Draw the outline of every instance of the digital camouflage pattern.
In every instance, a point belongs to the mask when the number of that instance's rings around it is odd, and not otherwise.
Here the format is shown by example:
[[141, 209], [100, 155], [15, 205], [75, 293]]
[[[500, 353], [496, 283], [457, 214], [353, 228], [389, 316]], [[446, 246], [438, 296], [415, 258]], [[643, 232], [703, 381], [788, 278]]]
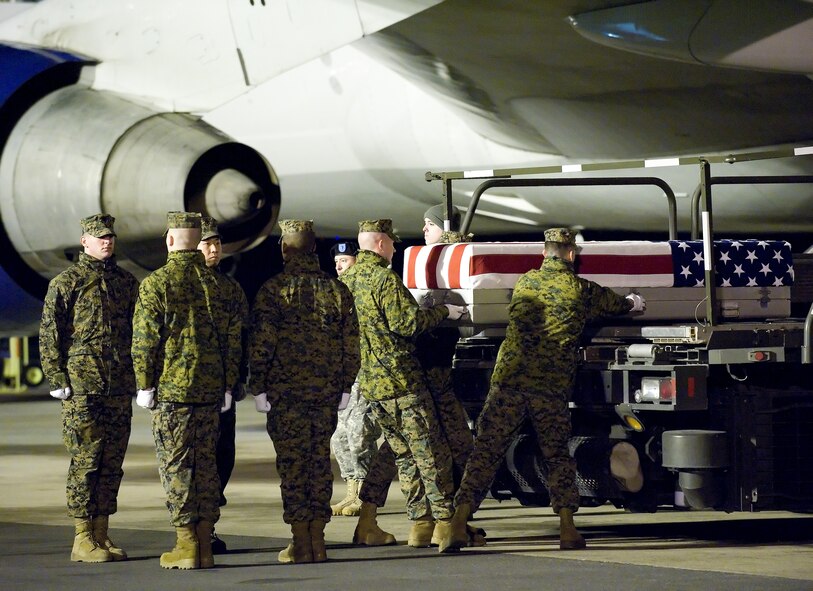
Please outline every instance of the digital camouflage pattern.
[[[347, 405], [344, 409], [338, 411], [338, 420], [336, 429], [331, 438], [331, 450], [337, 461], [342, 479], [363, 480], [367, 477], [372, 461], [377, 451], [377, 441], [382, 433], [373, 417], [369, 401], [361, 395], [357, 382], [354, 382]], [[395, 475], [393, 457], [389, 481], [387, 488]]]
[[86, 217], [79, 222], [83, 232], [97, 238], [101, 238], [107, 236], [116, 236], [113, 228], [115, 220], [112, 215], [104, 214], [97, 214]]
[[415, 336], [436, 326], [449, 315], [447, 308], [442, 305], [426, 308], [421, 308], [395, 272], [388, 268], [389, 263], [377, 253], [361, 249], [358, 254], [356, 264], [343, 273], [339, 280], [348, 286], [354, 297], [357, 315], [361, 326], [361, 373], [359, 377], [359, 385], [363, 395], [371, 400], [392, 399], [412, 393], [419, 387], [425, 389], [422, 370], [416, 356]]
[[362, 394], [371, 401], [374, 414], [394, 455], [402, 488], [407, 500], [407, 510], [412, 520], [430, 513], [437, 519], [446, 518], [451, 511], [452, 471], [449, 448], [442, 435], [421, 367], [415, 352], [415, 337], [438, 324], [449, 314], [444, 305], [427, 308], [420, 307], [396, 273], [388, 268], [387, 260], [372, 251], [360, 250], [355, 264], [339, 277], [353, 293], [361, 329], [361, 349], [362, 367], [358, 382]]
[[452, 498], [454, 493], [451, 458], [449, 449], [440, 431], [432, 403], [426, 391], [407, 395], [394, 399], [373, 401], [371, 407], [376, 421], [380, 427], [394, 455], [402, 492], [406, 500], [407, 516], [411, 521], [430, 514], [434, 519], [448, 519], [453, 513]]
[[235, 402], [241, 400], [245, 397], [245, 385], [248, 381], [249, 373], [248, 340], [250, 312], [248, 301], [244, 290], [237, 280], [227, 274], [220, 272], [218, 268], [214, 268], [213, 271], [219, 287], [223, 293], [223, 297], [231, 304], [228, 312], [233, 318], [236, 314], [241, 323], [241, 331], [240, 346], [241, 352], [237, 375], [237, 383], [231, 385]]
[[71, 387], [74, 394], [115, 395], [132, 396], [135, 390], [131, 355], [132, 321], [139, 283], [132, 274], [118, 266], [114, 257], [102, 261], [80, 252], [78, 262], [50, 281], [44, 303], [39, 341], [42, 368], [53, 389]]
[[70, 456], [66, 490], [68, 513], [72, 518], [114, 514], [117, 508], [117, 495], [123, 474], [122, 465], [131, 429], [131, 398], [135, 388], [130, 350], [132, 331], [131, 324], [138, 286], [135, 276], [117, 266], [115, 256], [103, 261], [81, 252], [78, 262], [51, 280], [45, 299], [40, 330], [40, 356], [43, 369], [52, 389], [71, 387], [73, 396], [62, 402], [62, 425], [63, 441]]
[[283, 272], [268, 280], [258, 292], [251, 312], [250, 357], [253, 386], [258, 393], [266, 392], [271, 408], [267, 420], [267, 430], [276, 450], [283, 505], [283, 518], [286, 523], [319, 520], [329, 521], [332, 514], [330, 503], [333, 479], [330, 460], [330, 440], [336, 426], [338, 405], [342, 392], [350, 391], [359, 369], [358, 325], [350, 292], [344, 285], [319, 269], [318, 258], [308, 254], [296, 254], [286, 261]]
[[166, 264], [147, 277], [141, 284], [133, 322], [133, 359], [138, 390], [157, 386], [157, 400], [161, 402], [200, 403], [221, 403], [227, 386], [237, 383], [241, 351], [241, 320], [235, 304], [221, 289], [215, 272], [206, 267], [203, 254], [195, 249], [169, 252]]
[[220, 485], [215, 456], [215, 444], [218, 434], [220, 401], [215, 404], [182, 404], [171, 402], [159, 402], [151, 413], [153, 437], [155, 441], [160, 477], [166, 496], [166, 505], [169, 511], [171, 525], [178, 527], [203, 520], [216, 523], [220, 515]]
[[131, 431], [132, 404], [131, 396], [102, 396], [76, 394], [62, 402], [62, 431], [63, 441], [70, 455], [66, 492], [68, 515], [72, 517], [84, 517], [115, 514], [117, 510], [117, 497], [123, 474], [122, 466]]
[[351, 294], [344, 285], [319, 269], [318, 260], [313, 256], [299, 254], [285, 263], [284, 271], [268, 280], [257, 293], [251, 312], [249, 347], [253, 391], [268, 393], [268, 400], [273, 405], [283, 399], [290, 403], [304, 406], [325, 405], [336, 410], [342, 393], [351, 389], [359, 368], [359, 330]]
[[332, 407], [320, 405], [303, 406], [281, 402], [267, 414], [267, 431], [276, 451], [276, 466], [280, 479], [280, 487], [283, 504], [283, 521], [288, 524], [315, 520], [330, 521], [332, 514], [330, 503], [333, 487], [333, 479], [330, 455], [330, 438], [335, 428], [337, 420], [336, 404]]
[[600, 316], [627, 312], [632, 306], [623, 296], [576, 275], [572, 264], [552, 255], [544, 259], [541, 269], [530, 271], [521, 276], [515, 286], [509, 309], [509, 324], [498, 354], [486, 402], [478, 420], [475, 447], [455, 499], [456, 504], [472, 503], [475, 508], [482, 499], [507, 448], [527, 416], [531, 419], [548, 471], [548, 486], [554, 513], [563, 508], [578, 509], [578, 493], [575, 483], [575, 463], [567, 450], [571, 428], [568, 406], [576, 370], [578, 346], [586, 322]]
[[313, 220], [308, 220], [283, 219], [278, 222], [282, 235], [306, 232], [313, 233]]
[[358, 223], [359, 227], [359, 233], [365, 232], [382, 233], [386, 234], [395, 242], [400, 242], [400, 239], [393, 227], [392, 219], [378, 219], [376, 220], [363, 220]]
[[474, 235], [470, 233], [468, 234], [464, 234], [458, 231], [447, 230], [443, 232], [437, 242], [437, 243], [442, 244], [467, 243], [472, 242]]

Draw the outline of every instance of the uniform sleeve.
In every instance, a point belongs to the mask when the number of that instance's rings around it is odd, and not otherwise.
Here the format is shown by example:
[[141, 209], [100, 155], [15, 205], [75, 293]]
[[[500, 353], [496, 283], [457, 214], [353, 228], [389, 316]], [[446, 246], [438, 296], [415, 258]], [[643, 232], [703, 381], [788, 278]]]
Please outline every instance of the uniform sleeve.
[[243, 375], [242, 368], [244, 347], [243, 346], [243, 330], [245, 319], [243, 304], [246, 300], [245, 295], [239, 285], [235, 281], [232, 297], [234, 304], [230, 312], [229, 325], [227, 337], [227, 353], [228, 357], [226, 367], [226, 382], [229, 386], [228, 387], [234, 389]]
[[624, 314], [631, 309], [632, 303], [623, 296], [618, 294], [609, 288], [601, 286], [591, 281], [586, 281], [586, 294], [587, 300], [586, 304], [587, 316], [588, 321], [604, 316]]
[[277, 313], [273, 304], [273, 295], [268, 288], [262, 287], [256, 296], [250, 317], [249, 336], [249, 358], [252, 380], [256, 387], [252, 389], [258, 393], [268, 392], [269, 387], [268, 378], [278, 341], [277, 320]]
[[448, 316], [448, 310], [444, 305], [440, 305], [428, 308], [422, 308], [399, 278], [393, 273], [388, 276], [386, 283], [381, 292], [381, 302], [389, 330], [403, 337], [414, 337], [436, 326]]
[[40, 359], [43, 371], [53, 390], [70, 386], [67, 369], [67, 332], [69, 324], [68, 313], [68, 303], [56, 282], [52, 281], [49, 285], [44, 302], [39, 335]]
[[159, 296], [150, 287], [150, 282], [145, 280], [140, 286], [134, 311], [133, 324], [132, 356], [137, 389], [145, 389], [157, 386], [158, 378], [158, 364], [161, 341], [161, 332], [165, 311]]
[[238, 379], [240, 383], [246, 384], [249, 378], [248, 331], [250, 316], [248, 301], [245, 293], [241, 286], [235, 282], [237, 294], [238, 311], [241, 321], [241, 325], [240, 346], [241, 350]]
[[346, 286], [340, 283], [340, 289], [343, 324], [343, 392], [350, 392], [360, 368], [360, 356], [359, 327], [352, 294]]

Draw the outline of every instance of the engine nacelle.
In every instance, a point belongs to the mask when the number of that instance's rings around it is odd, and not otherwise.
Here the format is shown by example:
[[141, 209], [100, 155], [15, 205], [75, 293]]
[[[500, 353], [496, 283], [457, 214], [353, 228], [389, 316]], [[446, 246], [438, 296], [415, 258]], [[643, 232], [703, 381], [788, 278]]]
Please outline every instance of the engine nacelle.
[[[280, 189], [274, 170], [258, 152], [229, 138], [195, 116], [177, 113], [159, 113], [120, 96], [94, 91], [77, 79], [42, 85], [57, 68], [36, 73], [41, 93], [32, 92], [29, 79], [0, 103], [0, 120], [16, 122], [0, 129], [0, 234], [7, 251], [2, 262], [4, 283], [9, 278], [35, 298], [43, 298], [48, 280], [67, 267], [79, 247], [79, 219], [97, 212], [111, 213], [116, 219], [118, 262], [141, 277], [167, 259], [163, 238], [167, 211], [198, 211], [218, 219], [225, 253], [233, 254], [255, 246], [271, 232], [280, 207]], [[5, 304], [0, 311], [4, 318], [17, 314]], [[82, 78], [92, 75], [92, 66], [84, 67]], [[14, 299], [25, 300], [24, 293]], [[0, 66], [5, 54], [0, 51]]]

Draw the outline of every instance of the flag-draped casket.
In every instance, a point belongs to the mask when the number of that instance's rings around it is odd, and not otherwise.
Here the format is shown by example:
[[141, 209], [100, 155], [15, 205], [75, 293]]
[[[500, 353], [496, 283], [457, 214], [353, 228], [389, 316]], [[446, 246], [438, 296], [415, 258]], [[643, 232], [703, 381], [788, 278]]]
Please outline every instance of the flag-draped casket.
[[[705, 315], [705, 264], [702, 241], [617, 241], [580, 243], [576, 269], [579, 275], [624, 294], [636, 292], [647, 298], [647, 310], [639, 319], [703, 319]], [[470, 308], [470, 319], [476, 324], [505, 324], [512, 288], [521, 274], [541, 266], [544, 243], [467, 243], [410, 247], [405, 251], [403, 280], [418, 299], [428, 291], [443, 290], [444, 294], [434, 293], [435, 300], [442, 296], [451, 302], [466, 303]], [[790, 286], [793, 281], [793, 268], [790, 243], [782, 241], [747, 240], [719, 240], [714, 243], [714, 265], [718, 300], [724, 318], [754, 318], [787, 317], [790, 312]]]

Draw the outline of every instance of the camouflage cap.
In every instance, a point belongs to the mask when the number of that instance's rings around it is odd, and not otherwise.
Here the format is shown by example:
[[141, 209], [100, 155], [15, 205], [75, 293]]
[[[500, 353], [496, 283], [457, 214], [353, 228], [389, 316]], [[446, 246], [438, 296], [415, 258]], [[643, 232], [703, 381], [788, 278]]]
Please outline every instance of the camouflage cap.
[[393, 228], [391, 219], [380, 219], [376, 220], [363, 220], [358, 223], [359, 229], [359, 233], [368, 232], [385, 233], [395, 242], [400, 242], [400, 239]]
[[559, 228], [553, 228], [549, 229], [544, 232], [544, 238], [546, 242], [552, 242], [570, 245], [575, 245], [575, 235], [573, 231], [568, 228], [561, 227]]
[[312, 220], [305, 220], [285, 219], [278, 222], [282, 233], [282, 235], [306, 232], [314, 233]]
[[167, 213], [167, 229], [192, 229], [201, 227], [201, 214], [197, 212], [182, 212], [175, 211]]
[[83, 233], [88, 234], [94, 237], [99, 238], [112, 235], [117, 236], [113, 229], [115, 220], [114, 216], [99, 213], [85, 218], [80, 221]]
[[209, 216], [201, 216], [201, 226], [202, 232], [201, 241], [209, 240], [216, 237], [221, 238], [218, 229], [218, 224], [217, 220]]

